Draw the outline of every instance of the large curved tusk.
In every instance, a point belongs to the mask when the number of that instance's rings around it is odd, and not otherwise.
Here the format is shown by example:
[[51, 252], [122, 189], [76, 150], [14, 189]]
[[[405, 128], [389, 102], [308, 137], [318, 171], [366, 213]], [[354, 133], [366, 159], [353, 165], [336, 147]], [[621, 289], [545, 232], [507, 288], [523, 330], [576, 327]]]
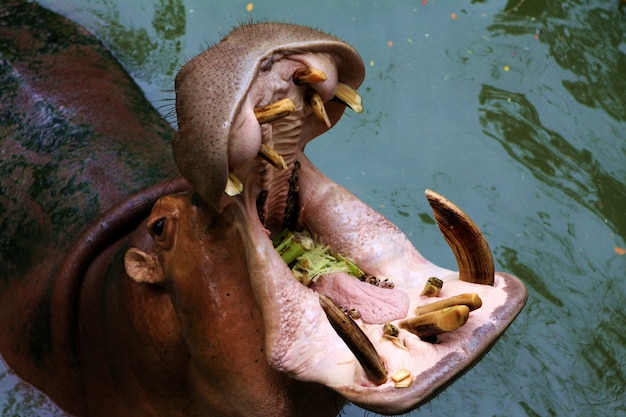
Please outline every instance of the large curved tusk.
[[373, 345], [358, 325], [347, 315], [329, 298], [323, 294], [319, 294], [319, 301], [332, 327], [346, 344], [363, 368], [368, 378], [377, 385], [385, 383], [387, 379], [387, 372], [382, 361]]
[[486, 285], [494, 285], [494, 264], [492, 254], [488, 244], [478, 227], [466, 214], [455, 205], [444, 197], [430, 190], [426, 190], [425, 194], [433, 210], [436, 221], [444, 237], [453, 251], [458, 266], [460, 280], [468, 282]]

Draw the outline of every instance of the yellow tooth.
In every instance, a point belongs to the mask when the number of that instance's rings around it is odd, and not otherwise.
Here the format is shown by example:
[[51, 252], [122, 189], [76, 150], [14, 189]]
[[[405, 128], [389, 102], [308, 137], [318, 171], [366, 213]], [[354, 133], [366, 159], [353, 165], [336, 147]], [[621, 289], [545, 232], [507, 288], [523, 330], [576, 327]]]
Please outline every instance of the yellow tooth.
[[310, 84], [322, 82], [327, 80], [327, 75], [322, 71], [314, 68], [307, 67], [296, 70], [293, 76], [293, 81], [297, 84]]
[[283, 99], [265, 106], [257, 107], [253, 110], [257, 119], [260, 124], [269, 123], [284, 117], [288, 115], [295, 110], [295, 105], [292, 100], [288, 98]]
[[395, 372], [391, 378], [394, 382], [399, 382], [409, 377], [410, 375], [410, 371], [405, 369], [400, 369], [396, 373]]
[[383, 334], [383, 339], [385, 339], [390, 340], [393, 344], [399, 348], [408, 352], [409, 350], [406, 346], [402, 340], [395, 336], [391, 336], [386, 334]]
[[410, 371], [405, 369], [399, 369], [391, 378], [395, 384], [395, 388], [406, 388], [410, 386], [413, 382], [413, 378], [410, 373]]
[[284, 158], [273, 149], [262, 143], [258, 155], [263, 159], [270, 163], [274, 167], [281, 170], [287, 170], [288, 168], [287, 164], [285, 163]]
[[318, 93], [314, 91], [310, 91], [307, 95], [307, 97], [311, 105], [314, 115], [325, 124], [327, 128], [331, 128], [331, 123], [328, 116], [325, 108], [324, 103], [321, 97]]
[[428, 338], [446, 332], [456, 330], [465, 324], [469, 317], [469, 308], [464, 305], [458, 305], [446, 308], [434, 312], [423, 314], [397, 323], [399, 327], [407, 330], [421, 338]]
[[421, 296], [432, 297], [437, 297], [441, 290], [443, 285], [443, 281], [438, 278], [434, 277], [430, 277], [427, 281], [421, 294]]
[[243, 189], [243, 184], [234, 174], [230, 173], [228, 175], [228, 180], [225, 188], [225, 192], [228, 196], [233, 197], [242, 193]]
[[482, 301], [478, 294], [474, 293], [465, 293], [467, 294], [462, 294], [416, 307], [415, 311], [415, 315], [419, 315], [439, 310], [457, 305], [465, 305], [472, 311], [482, 307]]
[[408, 376], [408, 377], [402, 380], [395, 383], [395, 388], [409, 388], [412, 383], [414, 378], [412, 376]]
[[346, 84], [339, 82], [336, 89], [335, 96], [348, 105], [351, 109], [357, 113], [362, 113], [363, 109], [361, 102], [362, 101], [360, 95], [356, 91]]

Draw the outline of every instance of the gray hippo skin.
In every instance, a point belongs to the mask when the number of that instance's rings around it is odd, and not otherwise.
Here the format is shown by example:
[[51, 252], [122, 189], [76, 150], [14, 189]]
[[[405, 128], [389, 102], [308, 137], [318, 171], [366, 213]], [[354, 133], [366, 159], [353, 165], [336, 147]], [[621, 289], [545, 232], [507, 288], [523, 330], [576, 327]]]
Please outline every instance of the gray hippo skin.
[[[347, 105], [360, 112], [360, 99], [355, 91], [365, 76], [360, 56], [349, 45], [329, 35], [301, 26], [271, 23], [240, 26], [221, 42], [187, 63], [176, 78], [178, 133], [166, 125], [110, 54], [84, 30], [34, 4], [8, 0], [0, 8], [0, 222], [0, 353], [10, 368], [73, 416], [334, 416], [349, 399], [364, 408], [387, 414], [401, 413], [425, 403], [482, 357], [518, 314], [526, 299], [526, 289], [516, 277], [494, 271], [489, 247], [469, 218], [441, 195], [426, 192], [439, 226], [457, 258], [459, 273], [442, 269], [425, 260], [394, 225], [319, 172], [303, 153], [305, 144], [337, 123]], [[366, 275], [362, 281], [344, 272], [325, 273], [309, 286], [299, 283], [270, 241], [286, 228], [294, 232], [309, 231], [316, 241], [355, 263]], [[411, 320], [425, 316], [418, 307], [464, 294], [468, 296], [436, 310], [424, 325]], [[436, 298], [420, 295], [429, 276], [439, 276], [445, 284]], [[382, 335], [386, 322], [398, 327], [396, 336]], [[362, 312], [360, 318], [352, 319], [337, 306]], [[370, 285], [373, 276], [396, 287]], [[274, 103], [289, 98], [288, 108], [277, 110]], [[422, 328], [442, 330], [435, 335], [420, 333]]]

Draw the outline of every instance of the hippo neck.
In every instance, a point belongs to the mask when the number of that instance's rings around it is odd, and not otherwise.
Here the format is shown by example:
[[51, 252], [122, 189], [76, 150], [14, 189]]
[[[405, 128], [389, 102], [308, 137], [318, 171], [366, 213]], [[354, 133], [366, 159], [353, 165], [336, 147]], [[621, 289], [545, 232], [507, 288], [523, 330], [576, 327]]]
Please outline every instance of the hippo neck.
[[102, 215], [81, 233], [64, 259], [56, 275], [52, 292], [51, 314], [53, 323], [64, 323], [64, 326], [57, 326], [52, 334], [52, 344], [55, 348], [67, 353], [63, 358], [56, 358], [61, 361], [67, 361], [67, 368], [71, 369], [78, 358], [76, 332], [79, 327], [78, 307], [69, 300], [79, 300], [83, 280], [90, 265], [99, 253], [130, 231], [135, 229], [147, 216], [155, 202], [163, 195], [185, 191], [189, 186], [182, 178], [171, 181], [167, 181], [148, 188], [126, 199]]

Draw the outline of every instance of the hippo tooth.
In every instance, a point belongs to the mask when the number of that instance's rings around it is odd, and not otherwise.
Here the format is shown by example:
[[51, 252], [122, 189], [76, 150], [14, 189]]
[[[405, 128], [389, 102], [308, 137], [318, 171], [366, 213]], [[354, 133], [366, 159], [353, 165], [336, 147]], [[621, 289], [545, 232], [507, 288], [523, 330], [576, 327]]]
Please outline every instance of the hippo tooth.
[[296, 70], [294, 73], [293, 78], [294, 82], [299, 85], [304, 84], [310, 84], [322, 82], [327, 80], [327, 75], [322, 71], [318, 69], [307, 67]]
[[396, 372], [391, 378], [394, 382], [399, 382], [407, 378], [411, 375], [409, 370], [405, 369], [401, 369], [397, 371]]
[[228, 173], [228, 180], [224, 191], [228, 196], [233, 197], [242, 193], [243, 189], [243, 183], [232, 173]]
[[354, 89], [347, 85], [343, 83], [339, 82], [336, 89], [335, 96], [350, 107], [354, 111], [357, 113], [362, 113], [363, 109], [361, 102], [362, 102], [360, 95]]
[[439, 294], [443, 286], [443, 281], [436, 277], [430, 277], [427, 281], [421, 294], [421, 296], [432, 297], [437, 297]]
[[275, 151], [275, 150], [264, 144], [261, 145], [258, 155], [263, 159], [271, 164], [271, 165], [280, 170], [287, 170], [288, 167], [283, 157]]
[[426, 197], [433, 210], [436, 221], [445, 239], [451, 248], [456, 259], [459, 271], [459, 279], [466, 282], [487, 285], [494, 285], [495, 268], [491, 251], [487, 242], [476, 224], [458, 207], [444, 197], [430, 190], [426, 190]]
[[320, 95], [316, 92], [311, 90], [307, 95], [310, 104], [313, 112], [315, 116], [325, 124], [327, 128], [331, 128], [331, 122], [328, 116], [322, 99]]
[[320, 293], [319, 301], [329, 321], [334, 329], [352, 352], [363, 368], [366, 374], [371, 381], [378, 385], [385, 383], [387, 379], [387, 372], [376, 350], [371, 342], [352, 318], [345, 314], [331, 299]]
[[464, 305], [468, 307], [470, 311], [476, 310], [482, 306], [482, 301], [477, 293], [471, 293], [469, 294], [462, 294], [438, 301], [416, 307], [414, 311], [415, 315], [419, 315], [432, 312], [457, 305]]
[[257, 121], [261, 124], [269, 123], [279, 119], [287, 116], [295, 110], [295, 105], [293, 101], [289, 98], [285, 98], [265, 106], [255, 107], [254, 112]]
[[407, 330], [421, 338], [426, 338], [447, 332], [456, 330], [463, 326], [467, 321], [469, 317], [469, 308], [464, 305], [456, 305], [456, 306], [445, 308], [444, 309], [424, 314], [405, 320], [399, 322], [398, 326], [403, 329]]
[[395, 383], [395, 388], [406, 388], [410, 387], [412, 383], [414, 378], [413, 377], [409, 375], [409, 376]]

